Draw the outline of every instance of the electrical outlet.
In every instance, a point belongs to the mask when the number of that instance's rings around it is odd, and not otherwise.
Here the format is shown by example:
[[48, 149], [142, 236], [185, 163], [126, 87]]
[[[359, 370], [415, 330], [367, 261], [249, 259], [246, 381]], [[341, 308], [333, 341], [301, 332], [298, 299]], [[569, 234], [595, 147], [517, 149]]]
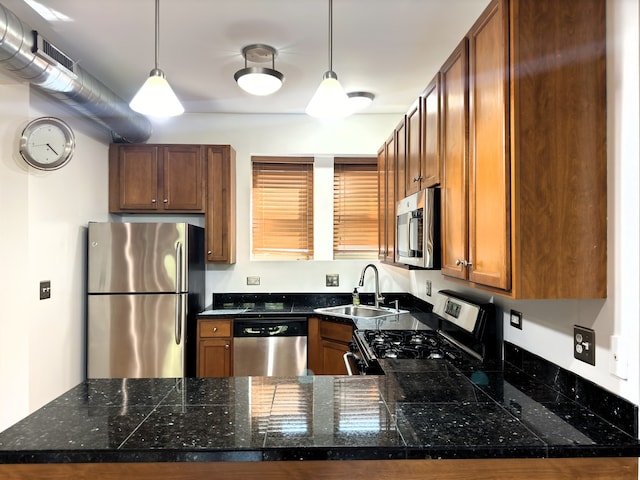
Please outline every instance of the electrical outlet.
[[518, 311], [516, 311], [512, 309], [511, 311], [510, 309], [510, 325], [521, 330], [522, 330], [522, 313]]
[[595, 366], [595, 331], [581, 326], [574, 325], [573, 347], [574, 351], [574, 358]]
[[432, 294], [432, 284], [431, 280], [426, 280], [425, 288], [425, 292], [427, 296], [431, 296]]
[[39, 292], [39, 296], [40, 300], [47, 299], [51, 298], [51, 282], [49, 281], [41, 281], [40, 284]]
[[326, 286], [329, 287], [335, 287], [339, 286], [339, 274], [326, 274]]
[[246, 280], [247, 285], [256, 286], [260, 285], [260, 277], [258, 276], [248, 276], [247, 275]]

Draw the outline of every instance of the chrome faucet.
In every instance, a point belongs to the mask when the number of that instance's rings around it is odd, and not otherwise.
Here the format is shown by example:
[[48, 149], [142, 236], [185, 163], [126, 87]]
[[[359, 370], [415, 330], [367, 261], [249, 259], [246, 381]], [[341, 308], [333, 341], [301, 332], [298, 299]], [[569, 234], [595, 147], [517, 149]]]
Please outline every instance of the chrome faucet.
[[373, 264], [367, 264], [363, 269], [360, 278], [359, 283], [359, 287], [364, 286], [364, 279], [366, 271], [370, 266], [373, 269], [375, 277], [375, 291], [374, 304], [377, 309], [380, 303], [384, 301], [384, 297], [380, 296], [379, 275], [377, 267]]

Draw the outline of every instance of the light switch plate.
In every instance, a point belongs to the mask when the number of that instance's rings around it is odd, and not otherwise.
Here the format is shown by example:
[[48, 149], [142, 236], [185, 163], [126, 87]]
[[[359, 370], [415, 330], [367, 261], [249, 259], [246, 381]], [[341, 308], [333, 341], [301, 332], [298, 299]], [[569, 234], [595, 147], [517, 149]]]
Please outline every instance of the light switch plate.
[[255, 286], [260, 285], [260, 277], [258, 276], [247, 276], [246, 280], [247, 284], [248, 285]]
[[339, 274], [326, 274], [326, 286], [331, 287], [335, 287], [339, 286]]
[[41, 281], [40, 284], [39, 292], [39, 296], [40, 300], [47, 299], [51, 298], [51, 282], [49, 281]]
[[510, 312], [510, 322], [511, 326], [512, 326], [521, 330], [522, 330], [522, 313], [518, 311], [516, 311], [512, 309]]

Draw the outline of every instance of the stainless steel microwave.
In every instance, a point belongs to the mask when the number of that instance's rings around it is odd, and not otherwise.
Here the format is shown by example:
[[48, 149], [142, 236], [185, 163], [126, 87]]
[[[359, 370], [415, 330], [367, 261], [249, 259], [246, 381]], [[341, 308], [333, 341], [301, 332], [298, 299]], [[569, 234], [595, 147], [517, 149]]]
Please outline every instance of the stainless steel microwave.
[[426, 269], [440, 269], [441, 248], [440, 243], [440, 192], [438, 188], [429, 188], [415, 193], [399, 201], [396, 210], [396, 262]]

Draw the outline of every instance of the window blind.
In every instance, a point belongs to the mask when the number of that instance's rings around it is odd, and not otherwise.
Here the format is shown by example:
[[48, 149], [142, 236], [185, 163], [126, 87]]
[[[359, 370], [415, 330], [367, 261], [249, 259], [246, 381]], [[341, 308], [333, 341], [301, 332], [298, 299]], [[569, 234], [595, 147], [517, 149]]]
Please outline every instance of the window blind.
[[253, 243], [252, 250], [253, 258], [264, 260], [302, 260], [313, 259], [313, 159], [306, 157], [252, 157], [253, 176], [252, 195], [252, 235]]
[[376, 259], [378, 252], [378, 181], [377, 158], [343, 158], [337, 157], [335, 161], [334, 168], [334, 259]]

